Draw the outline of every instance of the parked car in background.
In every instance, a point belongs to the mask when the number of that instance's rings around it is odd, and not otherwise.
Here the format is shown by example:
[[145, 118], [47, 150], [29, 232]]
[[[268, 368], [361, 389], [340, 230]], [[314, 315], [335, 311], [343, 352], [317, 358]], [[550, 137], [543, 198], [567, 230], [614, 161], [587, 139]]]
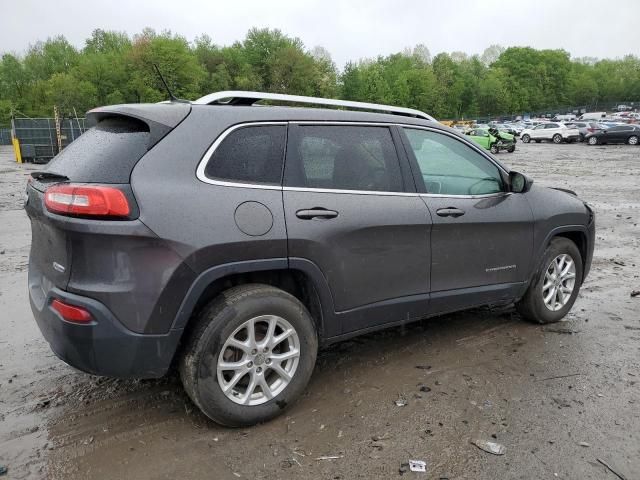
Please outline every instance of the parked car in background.
[[588, 134], [585, 139], [588, 145], [608, 144], [617, 143], [626, 143], [630, 145], [638, 145], [640, 137], [640, 126], [636, 125], [618, 125]]
[[501, 132], [498, 131], [499, 136], [495, 136], [489, 129], [479, 128], [470, 130], [466, 133], [472, 140], [491, 152], [491, 153], [496, 154], [501, 150], [505, 150], [510, 153], [515, 152], [515, 140], [513, 136], [507, 133]]
[[579, 120], [596, 120], [604, 118], [606, 118], [607, 114], [606, 112], [590, 112], [582, 114], [579, 118]]
[[582, 122], [578, 121], [576, 122], [570, 122], [565, 124], [568, 128], [574, 127], [579, 129], [579, 141], [583, 142], [585, 138], [588, 134], [603, 130], [609, 128], [601, 123], [593, 122]]
[[579, 140], [580, 136], [579, 129], [575, 127], [568, 128], [564, 123], [549, 122], [541, 124], [531, 129], [524, 130], [521, 135], [521, 139], [523, 143], [528, 143], [533, 139], [537, 144], [544, 140], [559, 144], [563, 142], [570, 143]]
[[523, 124], [512, 124], [511, 126], [515, 131], [517, 136], [520, 136], [521, 132], [527, 127]]
[[623, 105], [617, 105], [616, 110], [620, 112], [624, 111], [628, 111], [634, 109], [630, 106], [626, 105], [622, 104]]
[[576, 118], [577, 118], [575, 114], [556, 114], [553, 120], [556, 121], [560, 122], [564, 122], [576, 120]]
[[507, 133], [513, 136], [518, 136], [518, 132], [516, 130], [513, 126], [501, 123], [498, 123], [494, 124], [495, 129], [496, 128], [501, 132]]

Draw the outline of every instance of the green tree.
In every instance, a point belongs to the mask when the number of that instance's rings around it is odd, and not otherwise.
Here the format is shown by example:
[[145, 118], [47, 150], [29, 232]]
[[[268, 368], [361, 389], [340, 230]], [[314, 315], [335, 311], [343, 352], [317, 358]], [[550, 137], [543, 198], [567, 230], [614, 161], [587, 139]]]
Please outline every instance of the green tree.
[[56, 73], [66, 73], [78, 64], [79, 52], [68, 42], [64, 36], [59, 36], [49, 39], [44, 42], [38, 42], [29, 48], [24, 60], [24, 66], [30, 76], [37, 80], [46, 80]]
[[153, 66], [157, 65], [173, 94], [182, 98], [197, 98], [202, 92], [201, 86], [205, 83], [206, 73], [204, 69], [198, 62], [185, 38], [166, 31], [159, 34], [151, 29], [145, 29], [142, 34], [135, 37], [132, 47], [128, 55], [128, 65], [132, 72], [129, 87], [138, 101], [145, 102], [155, 102], [166, 99], [167, 95], [160, 79]]
[[54, 73], [46, 83], [46, 96], [48, 105], [56, 105], [59, 109], [61, 114], [70, 115], [73, 113], [74, 109], [78, 112], [83, 112], [91, 108], [96, 105], [97, 92], [95, 86], [89, 81], [76, 79], [73, 75], [65, 73]]

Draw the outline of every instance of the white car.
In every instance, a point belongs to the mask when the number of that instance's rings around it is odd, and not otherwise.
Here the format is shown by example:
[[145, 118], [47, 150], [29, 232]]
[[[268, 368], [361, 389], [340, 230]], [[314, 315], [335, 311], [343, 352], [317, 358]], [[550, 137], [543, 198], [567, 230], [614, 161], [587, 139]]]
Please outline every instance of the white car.
[[563, 142], [570, 143], [579, 140], [580, 136], [579, 129], [574, 127], [568, 127], [564, 124], [559, 122], [551, 122], [540, 124], [533, 128], [523, 130], [520, 137], [523, 143], [528, 143], [532, 140], [538, 143], [544, 140], [559, 144]]

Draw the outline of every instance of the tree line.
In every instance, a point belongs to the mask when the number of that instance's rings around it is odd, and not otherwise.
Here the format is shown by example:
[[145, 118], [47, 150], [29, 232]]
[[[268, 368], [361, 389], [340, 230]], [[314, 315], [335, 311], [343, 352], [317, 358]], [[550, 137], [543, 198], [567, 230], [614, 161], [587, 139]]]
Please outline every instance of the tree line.
[[123, 32], [95, 30], [79, 50], [61, 36], [35, 43], [23, 56], [4, 52], [0, 65], [0, 123], [6, 124], [11, 115], [51, 117], [55, 104], [65, 116], [75, 111], [80, 115], [94, 106], [133, 102], [155, 102], [167, 99], [167, 94], [153, 67], [157, 65], [176, 97], [191, 99], [219, 90], [252, 90], [336, 98], [397, 105], [423, 110], [438, 118], [478, 117], [550, 109], [563, 105], [589, 105], [620, 100], [640, 101], [640, 57], [629, 55], [621, 59], [572, 58], [565, 50], [537, 50], [532, 48], [491, 46], [481, 55], [469, 55], [462, 52], [440, 53], [432, 57], [426, 45], [419, 45], [391, 55], [349, 62], [339, 71], [327, 50], [321, 47], [307, 48], [299, 38], [293, 38], [277, 30], [253, 28], [243, 40], [226, 46], [217, 45], [208, 35], [201, 35], [192, 42], [169, 31], [157, 32], [148, 28], [132, 37]]

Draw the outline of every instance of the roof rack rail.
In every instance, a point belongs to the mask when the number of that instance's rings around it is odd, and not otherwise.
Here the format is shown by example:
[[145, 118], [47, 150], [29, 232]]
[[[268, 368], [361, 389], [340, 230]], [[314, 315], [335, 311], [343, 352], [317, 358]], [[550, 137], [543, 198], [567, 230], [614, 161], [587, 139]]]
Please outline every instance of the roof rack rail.
[[209, 94], [194, 101], [193, 104], [208, 105], [252, 105], [262, 100], [266, 100], [304, 104], [318, 105], [340, 107], [353, 109], [377, 111], [406, 116], [420, 118], [432, 121], [436, 121], [433, 117], [421, 111], [413, 109], [379, 104], [312, 97], [304, 96], [280, 94], [246, 91], [222, 91]]

